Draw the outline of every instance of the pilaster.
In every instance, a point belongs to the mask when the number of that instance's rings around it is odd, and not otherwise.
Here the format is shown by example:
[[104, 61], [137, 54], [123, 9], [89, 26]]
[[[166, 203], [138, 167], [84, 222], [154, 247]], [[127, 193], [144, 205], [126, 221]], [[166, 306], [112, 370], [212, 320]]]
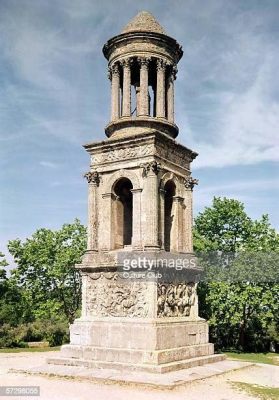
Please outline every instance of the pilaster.
[[88, 232], [87, 251], [98, 251], [98, 206], [97, 193], [97, 189], [99, 185], [100, 179], [99, 175], [97, 171], [90, 171], [84, 175], [88, 182]]
[[144, 175], [146, 180], [145, 193], [146, 224], [145, 231], [146, 238], [145, 241], [145, 248], [151, 250], [158, 250], [159, 246], [159, 211], [158, 207], [159, 203], [158, 198], [159, 198], [158, 193], [159, 190], [158, 185], [158, 174], [160, 166], [155, 160], [154, 162], [148, 163], [144, 165]]

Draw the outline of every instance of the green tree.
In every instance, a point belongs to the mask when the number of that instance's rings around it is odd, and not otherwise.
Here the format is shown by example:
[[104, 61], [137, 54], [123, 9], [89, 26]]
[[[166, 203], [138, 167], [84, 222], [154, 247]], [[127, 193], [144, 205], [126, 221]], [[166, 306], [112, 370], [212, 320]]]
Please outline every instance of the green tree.
[[25, 305], [23, 305], [22, 298], [21, 289], [16, 286], [12, 280], [7, 277], [7, 272], [5, 268], [9, 265], [8, 264], [5, 258], [4, 254], [0, 253], [0, 326], [5, 323], [8, 324], [15, 325], [23, 321], [24, 317], [27, 313], [28, 307]]
[[248, 217], [242, 203], [234, 199], [220, 198], [214, 197], [212, 207], [208, 207], [196, 217], [194, 231], [194, 245], [206, 272], [206, 280], [200, 284], [199, 294], [201, 315], [209, 320], [212, 340], [221, 348], [230, 347], [252, 350], [267, 348], [269, 342], [268, 329], [271, 323], [278, 327], [278, 295], [279, 291], [278, 278], [279, 252], [279, 235], [270, 225], [267, 215], [263, 215], [259, 221], [254, 221]]
[[81, 283], [80, 272], [73, 266], [81, 261], [81, 257], [85, 251], [86, 247], [86, 228], [81, 224], [79, 220], [75, 220], [73, 224], [64, 224], [60, 230], [54, 231], [47, 229], [39, 229], [29, 238], [24, 242], [18, 239], [10, 241], [8, 245], [8, 249], [13, 256], [17, 266], [11, 273], [11, 281], [23, 290], [23, 302], [29, 305], [33, 315], [33, 319], [49, 319], [55, 315], [64, 315], [70, 323], [72, 323], [80, 307], [81, 299]]
[[6, 266], [7, 268], [8, 264], [3, 253], [0, 252], [0, 298], [2, 298], [6, 290], [7, 284], [7, 274], [5, 268]]

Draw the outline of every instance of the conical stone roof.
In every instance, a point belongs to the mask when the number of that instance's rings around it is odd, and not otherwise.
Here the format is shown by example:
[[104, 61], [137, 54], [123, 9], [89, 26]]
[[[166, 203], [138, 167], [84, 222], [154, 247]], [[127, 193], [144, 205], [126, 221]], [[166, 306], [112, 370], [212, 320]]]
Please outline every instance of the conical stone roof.
[[164, 30], [161, 25], [157, 22], [153, 15], [146, 11], [141, 11], [125, 26], [121, 33], [125, 33], [137, 31], [149, 32], [153, 32], [162, 34], [166, 34]]

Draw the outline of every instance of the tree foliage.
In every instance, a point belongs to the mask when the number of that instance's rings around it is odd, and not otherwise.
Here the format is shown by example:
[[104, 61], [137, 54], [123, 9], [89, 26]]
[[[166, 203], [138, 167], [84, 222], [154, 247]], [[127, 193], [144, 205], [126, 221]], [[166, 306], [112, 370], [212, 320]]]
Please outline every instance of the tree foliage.
[[29, 238], [24, 242], [18, 239], [10, 241], [8, 245], [8, 249], [13, 256], [18, 267], [12, 271], [10, 281], [22, 291], [22, 302], [26, 304], [32, 315], [30, 319], [49, 319], [54, 315], [64, 315], [69, 322], [72, 323], [79, 309], [81, 300], [81, 281], [79, 271], [73, 266], [81, 261], [81, 257], [86, 249], [86, 229], [77, 219], [71, 224], [64, 224], [60, 230], [54, 231], [43, 228], [38, 230]]
[[[200, 307], [201, 315], [209, 321], [212, 340], [221, 348], [230, 347], [248, 350], [266, 350], [271, 340], [270, 324], [277, 329], [279, 325], [278, 317], [279, 311], [278, 305], [279, 295], [278, 275], [279, 255], [279, 235], [270, 225], [268, 215], [263, 215], [259, 221], [254, 221], [246, 214], [243, 203], [233, 199], [221, 198], [214, 197], [212, 207], [208, 207], [195, 218], [194, 241], [195, 249], [200, 255], [200, 259], [206, 270], [206, 280], [200, 284]], [[273, 334], [273, 339], [277, 336]]]

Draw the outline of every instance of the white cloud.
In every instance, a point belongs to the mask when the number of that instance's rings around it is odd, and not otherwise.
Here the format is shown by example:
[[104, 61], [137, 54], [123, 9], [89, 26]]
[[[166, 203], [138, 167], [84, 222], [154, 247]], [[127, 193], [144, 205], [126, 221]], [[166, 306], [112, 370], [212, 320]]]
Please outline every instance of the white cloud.
[[59, 165], [56, 163], [55, 163], [48, 161], [40, 161], [39, 163], [42, 167], [51, 168], [53, 169], [58, 167]]
[[269, 95], [269, 89], [268, 84], [272, 71], [272, 66], [269, 60], [266, 60], [259, 70], [254, 83], [246, 90], [241, 93], [236, 93], [229, 96], [225, 95], [220, 105], [218, 123], [218, 130], [213, 138], [213, 143], [201, 142], [197, 143], [198, 150], [201, 154], [194, 166], [195, 168], [206, 167], [221, 167], [233, 165], [240, 165], [253, 164], [264, 161], [279, 161], [279, 103]]

